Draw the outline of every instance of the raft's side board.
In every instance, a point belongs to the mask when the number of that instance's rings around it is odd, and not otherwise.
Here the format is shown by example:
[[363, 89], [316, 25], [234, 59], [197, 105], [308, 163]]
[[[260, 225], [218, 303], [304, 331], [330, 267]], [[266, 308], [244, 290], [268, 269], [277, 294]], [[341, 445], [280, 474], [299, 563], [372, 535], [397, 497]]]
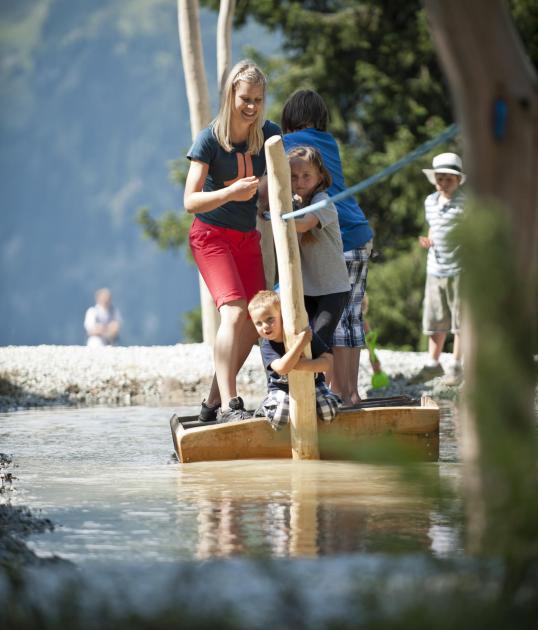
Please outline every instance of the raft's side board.
[[[172, 427], [175, 448], [179, 458], [183, 462], [235, 460], [236, 459], [291, 458], [290, 430], [288, 426], [279, 431], [274, 431], [265, 418], [253, 418], [248, 420], [185, 429], [178, 420]], [[347, 440], [388, 433], [429, 438], [437, 435], [439, 427], [439, 411], [436, 406], [375, 408], [340, 412], [332, 423], [318, 423], [320, 437], [332, 435], [341, 435]]]
[[181, 462], [213, 461], [266, 458], [291, 458], [291, 447], [289, 427], [277, 432], [273, 430], [265, 418], [253, 418], [247, 420], [194, 428], [185, 430], [180, 424], [176, 432], [177, 451]]
[[332, 423], [318, 422], [318, 431], [322, 434], [326, 432], [334, 432], [343, 433], [352, 437], [363, 435], [377, 435], [387, 432], [401, 434], [421, 434], [435, 432], [439, 427], [439, 408], [435, 407], [388, 407], [368, 408], [360, 410], [341, 411]]
[[406, 445], [413, 450], [420, 459], [427, 461], [437, 461], [439, 457], [439, 421], [440, 413], [437, 405], [431, 399], [423, 402], [423, 407], [393, 407], [364, 409], [358, 412], [352, 412], [342, 411], [332, 424], [318, 423], [320, 455], [321, 459], [333, 460], [338, 459], [340, 450], [333, 440], [342, 440], [341, 445], [350, 445], [357, 444], [370, 438], [392, 435], [402, 445]]

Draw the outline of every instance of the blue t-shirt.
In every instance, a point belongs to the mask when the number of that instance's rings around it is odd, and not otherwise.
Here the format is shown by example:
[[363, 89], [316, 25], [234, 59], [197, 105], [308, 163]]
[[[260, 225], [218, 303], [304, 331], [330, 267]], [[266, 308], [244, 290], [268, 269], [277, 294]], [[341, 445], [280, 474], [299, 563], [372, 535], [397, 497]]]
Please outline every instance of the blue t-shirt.
[[[265, 152], [263, 146], [259, 154], [250, 154], [247, 150], [247, 143], [234, 144], [232, 151], [228, 152], [221, 147], [213, 134], [211, 125], [201, 131], [197, 136], [187, 155], [188, 159], [199, 161], [209, 165], [208, 173], [202, 190], [208, 192], [222, 189], [230, 185], [239, 179], [254, 175], [258, 177], [262, 176], [266, 169]], [[248, 232], [254, 230], [256, 226], [256, 204], [258, 196], [257, 192], [252, 198], [246, 201], [232, 201], [224, 204], [209, 212], [196, 214], [197, 218], [202, 222], [243, 232]], [[280, 128], [274, 123], [266, 120], [263, 126], [264, 140], [275, 135], [281, 135]]]
[[[273, 341], [266, 339], [261, 339], [260, 348], [263, 364], [267, 373], [268, 390], [280, 389], [289, 393], [288, 375], [280, 375], [270, 367], [273, 361], [282, 357], [286, 352], [284, 343]], [[313, 333], [311, 344], [312, 357], [317, 358], [324, 353], [331, 353], [331, 351], [317, 334]], [[321, 372], [315, 374], [315, 384], [318, 385], [325, 380], [324, 374]]]
[[[285, 134], [283, 139], [286, 152], [296, 146], [313, 146], [320, 151], [323, 161], [332, 178], [332, 186], [326, 191], [331, 197], [346, 189], [338, 147], [334, 138], [330, 133], [311, 128], [306, 128], [291, 133]], [[336, 203], [344, 251], [355, 249], [363, 246], [373, 237], [373, 233], [362, 210], [352, 196]]]

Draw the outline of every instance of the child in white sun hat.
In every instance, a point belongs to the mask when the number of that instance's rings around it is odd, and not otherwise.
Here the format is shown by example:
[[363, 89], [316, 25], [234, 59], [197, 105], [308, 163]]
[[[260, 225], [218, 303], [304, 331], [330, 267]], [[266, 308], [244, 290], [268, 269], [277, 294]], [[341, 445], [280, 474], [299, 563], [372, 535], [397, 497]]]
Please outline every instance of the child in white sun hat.
[[448, 237], [455, 223], [462, 218], [464, 198], [460, 188], [465, 180], [461, 159], [456, 153], [442, 153], [433, 158], [431, 169], [423, 169], [424, 174], [437, 190], [425, 199], [425, 209], [426, 221], [429, 227], [427, 236], [420, 236], [419, 241], [421, 246], [428, 250], [427, 263], [427, 274], [425, 290], [423, 317], [423, 333], [428, 336], [428, 358], [422, 369], [410, 381], [414, 383], [425, 382], [445, 373], [439, 360], [448, 333], [454, 334], [453, 357], [444, 381], [448, 385], [458, 385], [462, 380], [461, 346], [460, 341], [460, 307], [459, 286], [460, 270], [457, 247], [453, 246]]

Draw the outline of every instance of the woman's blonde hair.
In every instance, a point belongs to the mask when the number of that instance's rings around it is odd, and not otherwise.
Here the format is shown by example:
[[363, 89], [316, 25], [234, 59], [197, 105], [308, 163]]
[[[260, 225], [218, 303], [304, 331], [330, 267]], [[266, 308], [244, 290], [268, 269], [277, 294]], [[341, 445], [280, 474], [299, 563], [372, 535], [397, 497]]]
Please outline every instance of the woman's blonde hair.
[[[233, 67], [228, 76], [223, 89], [220, 107], [217, 117], [213, 120], [213, 133], [218, 142], [229, 153], [233, 148], [231, 140], [231, 116], [233, 108], [235, 89], [240, 80], [255, 85], [262, 85], [264, 102], [267, 80], [264, 74], [254, 62], [247, 59], [239, 62]], [[263, 148], [264, 143], [263, 126], [264, 119], [262, 106], [254, 123], [250, 126], [247, 142], [247, 151], [252, 154], [258, 154]]]

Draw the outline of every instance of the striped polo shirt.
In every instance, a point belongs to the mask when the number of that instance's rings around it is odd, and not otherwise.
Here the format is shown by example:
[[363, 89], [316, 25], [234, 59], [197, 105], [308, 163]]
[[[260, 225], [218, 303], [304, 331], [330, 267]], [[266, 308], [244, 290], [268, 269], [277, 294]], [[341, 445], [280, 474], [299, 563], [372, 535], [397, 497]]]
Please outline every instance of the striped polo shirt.
[[439, 277], [449, 277], [457, 275], [460, 271], [458, 252], [459, 247], [452, 247], [448, 242], [447, 236], [458, 221], [462, 218], [464, 197], [458, 190], [450, 200], [446, 200], [437, 192], [430, 194], [425, 201], [425, 216], [430, 229], [429, 235], [433, 242], [433, 246], [429, 248], [427, 260], [427, 274]]

